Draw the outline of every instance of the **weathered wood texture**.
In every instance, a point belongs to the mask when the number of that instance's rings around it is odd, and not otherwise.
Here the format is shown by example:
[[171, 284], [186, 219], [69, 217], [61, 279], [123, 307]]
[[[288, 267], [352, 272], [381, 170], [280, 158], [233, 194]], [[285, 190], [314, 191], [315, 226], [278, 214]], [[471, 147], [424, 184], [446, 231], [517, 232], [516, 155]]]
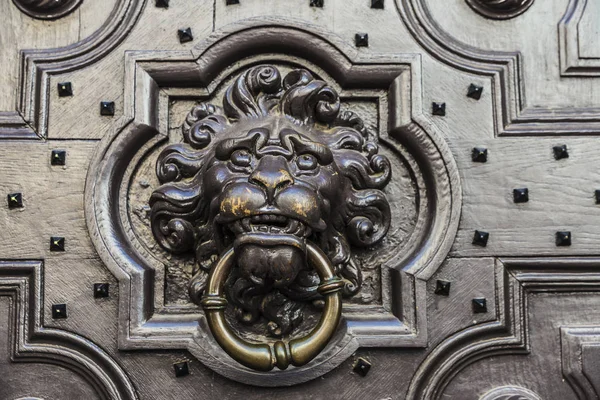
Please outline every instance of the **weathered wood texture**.
[[[594, 139], [570, 138], [523, 138], [519, 139], [503, 138], [488, 140], [483, 139], [476, 141], [464, 141], [458, 149], [455, 143], [450, 144], [460, 167], [463, 190], [463, 205], [459, 232], [451, 254], [457, 256], [503, 255], [507, 256], [574, 255], [599, 255], [600, 227], [600, 206], [596, 204], [595, 190], [600, 187], [600, 178], [593, 172], [600, 158], [600, 142]], [[572, 246], [558, 248], [555, 243], [555, 231], [572, 231]], [[476, 146], [488, 147], [488, 163], [471, 162], [471, 149]], [[471, 245], [475, 229], [490, 232], [490, 238], [486, 248]], [[528, 203], [514, 203], [513, 188], [529, 188], [529, 199]], [[569, 158], [555, 160], [552, 147], [567, 144]]]
[[[10, 351], [11, 347], [9, 341], [12, 334], [11, 330], [13, 322], [12, 314], [16, 305], [7, 297], [0, 297], [0, 371], [11, 370], [8, 375], [4, 374], [0, 381], [2, 385], [2, 395], [9, 400], [31, 396], [31, 388], [23, 385], [24, 381], [36, 381], [42, 376], [47, 383], [44, 388], [40, 388], [36, 394], [42, 398], [79, 398], [98, 399], [97, 393], [84, 379], [66, 368], [49, 365], [41, 366], [35, 369], [31, 369], [28, 363], [12, 363]], [[65, 382], [71, 383], [65, 386]]]
[[[496, 52], [519, 52], [522, 60], [521, 66], [523, 75], [521, 83], [524, 87], [524, 107], [568, 107], [596, 108], [600, 106], [600, 83], [596, 80], [585, 80], [561, 79], [559, 73], [559, 47], [561, 38], [557, 34], [557, 23], [565, 14], [571, 0], [536, 1], [528, 11], [516, 18], [504, 21], [492, 21], [470, 11], [464, 0], [451, 0], [442, 2], [434, 0], [426, 0], [427, 4], [435, 21], [450, 35], [465, 45]], [[574, 27], [575, 32], [586, 38], [579, 42], [585, 49], [598, 43], [593, 29], [598, 29], [598, 15], [593, 1], [588, 1], [584, 15], [585, 21], [591, 21]]]
[[0, 26], [0, 85], [0, 111], [14, 111], [18, 100], [20, 67], [20, 51], [28, 49], [48, 49], [68, 46], [84, 39], [99, 28], [107, 20], [117, 0], [101, 1], [86, 1], [72, 13], [56, 21], [38, 20], [31, 18], [20, 11], [12, 1], [3, 1], [0, 5], [0, 14], [3, 22]]
[[[225, 0], [170, 0], [168, 8], [156, 7], [154, 0], [142, 3], [128, 0], [86, 1], [72, 13], [54, 21], [35, 20], [20, 12], [11, 0], [0, 1], [0, 130], [16, 124], [19, 96], [46, 92], [20, 86], [35, 68], [23, 72], [22, 51], [82, 45], [99, 30], [117, 21], [110, 14], [120, 6], [130, 7], [122, 33], [107, 36], [92, 50], [95, 60], [87, 63], [83, 54], [47, 81], [47, 98], [30, 99], [40, 108], [33, 117], [47, 120], [47, 138], [36, 140], [34, 122], [24, 123], [34, 140], [0, 140], [0, 398], [111, 398], [110, 381], [118, 387], [112, 399], [260, 399], [276, 397], [318, 399], [479, 399], [502, 386], [524, 388], [547, 400], [600, 398], [597, 375], [600, 334], [600, 209], [594, 194], [600, 187], [597, 165], [600, 160], [600, 6], [593, 0], [535, 0], [530, 9], [513, 19], [485, 19], [462, 0], [385, 0], [383, 9], [370, 8], [371, 0], [324, 0], [324, 7], [309, 7], [310, 0], [240, 0], [240, 4], [227, 5]], [[121, 350], [118, 320], [130, 318], [130, 308], [122, 306], [121, 288], [139, 289], [124, 273], [111, 273], [99, 256], [89, 235], [85, 212], [86, 175], [95, 151], [126, 127], [152, 120], [152, 104], [134, 78], [146, 79], [143, 69], [128, 69], [136, 58], [160, 58], [178, 72], [191, 74], [190, 82], [157, 90], [162, 103], [174, 93], [187, 93], [178, 99], [190, 103], [198, 89], [196, 78], [178, 59], [190, 60], [229, 32], [258, 25], [300, 28], [319, 34], [364, 62], [400, 57], [413, 69], [399, 87], [416, 91], [399, 102], [398, 119], [407, 118], [445, 141], [450, 151], [446, 169], [459, 172], [462, 201], [458, 231], [446, 259], [427, 282], [406, 274], [396, 286], [421, 296], [399, 305], [412, 319], [418, 312], [426, 314], [426, 342], [412, 348], [364, 348], [320, 378], [288, 388], [264, 388], [241, 384], [215, 373], [181, 346], [175, 350]], [[52, 341], [38, 344], [46, 356], [20, 363], [10, 357], [19, 327], [26, 327], [38, 318]], [[160, 317], [176, 331], [195, 327], [180, 310], [168, 309]], [[160, 132], [178, 132], [187, 107], [168, 123], [162, 114]], [[351, 371], [357, 356], [370, 360], [372, 369], [365, 378]], [[144, 287], [161, 298], [156, 304], [164, 305], [164, 275]], [[50, 153], [54, 149], [67, 150], [66, 166], [50, 166]], [[24, 208], [8, 209], [6, 194], [22, 192]], [[175, 378], [173, 362], [189, 361], [190, 377]], [[66, 237], [65, 252], [49, 252], [50, 236]], [[110, 283], [110, 297], [94, 299], [93, 283]], [[555, 245], [556, 231], [571, 231], [572, 245], [561, 247]], [[487, 163], [472, 162], [471, 151], [475, 146], [488, 149]], [[472, 245], [474, 230], [489, 232], [487, 247]], [[529, 188], [529, 202], [514, 204], [512, 190]], [[74, 96], [58, 97], [57, 82], [72, 82]], [[115, 116], [100, 116], [100, 101], [115, 101]], [[52, 318], [52, 304], [67, 304], [67, 319]], [[449, 296], [435, 293], [438, 279], [452, 282]], [[181, 44], [176, 30], [191, 27], [194, 39]], [[556, 161], [552, 146], [567, 145], [569, 157]], [[369, 47], [355, 47], [355, 33], [369, 33]], [[470, 84], [483, 86], [480, 100], [466, 96]], [[472, 299], [486, 298], [486, 312], [474, 313]], [[41, 279], [36, 281], [28, 263], [41, 261]], [[445, 116], [433, 114], [432, 102], [446, 103]], [[153, 304], [141, 304], [143, 320], [154, 314]], [[134, 104], [127, 104], [126, 92], [138, 89]], [[94, 361], [87, 364], [76, 358], [85, 352]], [[228, 71], [243, 63], [235, 59]], [[42, 307], [25, 306], [28, 300]]]
[[600, 5], [598, 2], [590, 1], [587, 2], [585, 11], [578, 26], [578, 37], [580, 45], [580, 55], [585, 58], [600, 59], [600, 43], [597, 39], [600, 35]]
[[[187, 2], [172, 1], [167, 9], [156, 7], [152, 4], [145, 10], [129, 35], [114, 51], [98, 62], [72, 73], [52, 77], [50, 95], [55, 100], [50, 102], [48, 137], [66, 139], [99, 139], [112, 130], [121, 128], [127, 121], [123, 119], [123, 92], [125, 68], [125, 53], [131, 51], [158, 50], [189, 50], [196, 43], [209, 34], [212, 28], [212, 3], [205, 1], [197, 2], [192, 6]], [[58, 98], [56, 84], [64, 80], [69, 80], [73, 83], [75, 97]], [[100, 101], [115, 101], [115, 116], [100, 116]], [[181, 44], [176, 30], [189, 27], [192, 29], [195, 41]], [[84, 125], [80, 121], [86, 121]]]
[[[85, 177], [91, 154], [97, 143], [89, 141], [36, 141], [18, 142], [2, 142], [0, 192], [4, 194], [3, 199], [5, 206], [0, 209], [0, 221], [2, 232], [0, 239], [0, 252], [3, 259], [14, 259], [89, 258], [97, 257], [89, 239], [83, 209]], [[13, 209], [6, 208], [6, 194], [22, 192], [24, 207]], [[66, 166], [50, 166], [51, 151], [55, 149], [67, 151]], [[51, 235], [65, 237], [65, 252], [50, 252], [49, 248]]]

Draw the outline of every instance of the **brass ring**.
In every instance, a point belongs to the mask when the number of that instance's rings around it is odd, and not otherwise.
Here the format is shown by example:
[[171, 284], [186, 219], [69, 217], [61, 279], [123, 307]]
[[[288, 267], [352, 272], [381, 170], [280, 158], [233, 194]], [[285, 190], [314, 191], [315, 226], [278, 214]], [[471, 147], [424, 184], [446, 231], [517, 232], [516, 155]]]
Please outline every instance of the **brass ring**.
[[288, 342], [278, 341], [271, 343], [257, 344], [246, 341], [237, 336], [228, 325], [225, 318], [225, 311], [227, 304], [223, 291], [225, 282], [234, 263], [234, 251], [232, 247], [227, 250], [212, 269], [209, 276], [205, 294], [201, 301], [209, 327], [218, 344], [234, 359], [246, 367], [261, 371], [271, 371], [275, 366], [284, 371], [290, 364], [297, 366], [305, 365], [317, 356], [327, 344], [333, 335], [340, 321], [342, 308], [341, 295], [341, 290], [344, 284], [342, 280], [335, 275], [334, 269], [326, 255], [317, 246], [307, 242], [307, 251], [308, 261], [316, 270], [321, 280], [318, 290], [324, 297], [325, 303], [322, 315], [318, 323], [307, 336], [295, 339]]

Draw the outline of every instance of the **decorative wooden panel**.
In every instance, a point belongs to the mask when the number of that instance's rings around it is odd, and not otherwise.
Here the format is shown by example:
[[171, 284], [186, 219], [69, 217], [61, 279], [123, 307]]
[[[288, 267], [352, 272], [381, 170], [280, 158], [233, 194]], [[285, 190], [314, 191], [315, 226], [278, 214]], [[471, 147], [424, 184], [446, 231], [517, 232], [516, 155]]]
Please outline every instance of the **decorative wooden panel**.
[[[600, 6], [590, 0], [289, 0], [185, 0], [59, 1], [7, 0], [0, 5], [0, 87], [0, 191], [6, 199], [0, 214], [0, 399], [98, 398], [103, 399], [291, 398], [456, 399], [594, 399], [600, 397], [600, 381], [596, 375], [600, 361], [600, 179], [594, 170], [599, 158], [600, 106]], [[306, 357], [301, 340], [320, 339]], [[216, 276], [223, 268], [231, 268], [230, 279]]]

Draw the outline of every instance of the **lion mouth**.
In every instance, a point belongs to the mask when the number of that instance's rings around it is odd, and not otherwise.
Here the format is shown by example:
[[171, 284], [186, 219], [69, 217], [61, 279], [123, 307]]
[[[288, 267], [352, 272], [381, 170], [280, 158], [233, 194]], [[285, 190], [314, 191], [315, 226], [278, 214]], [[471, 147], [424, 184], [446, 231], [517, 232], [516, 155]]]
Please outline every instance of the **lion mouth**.
[[306, 224], [298, 220], [281, 215], [273, 214], [260, 214], [249, 217], [246, 217], [227, 224], [228, 228], [235, 236], [246, 233], [263, 233], [284, 234], [293, 235], [300, 238], [305, 238], [311, 235], [312, 231]]

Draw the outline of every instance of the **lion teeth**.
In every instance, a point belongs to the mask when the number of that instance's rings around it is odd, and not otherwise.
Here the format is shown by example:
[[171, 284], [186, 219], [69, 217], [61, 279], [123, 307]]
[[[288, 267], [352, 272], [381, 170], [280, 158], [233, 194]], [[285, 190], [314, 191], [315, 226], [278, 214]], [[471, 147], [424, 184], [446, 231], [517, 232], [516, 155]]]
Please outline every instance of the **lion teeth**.
[[300, 223], [298, 228], [294, 234], [295, 235], [299, 237], [303, 237], [305, 230], [305, 225], [301, 223]]
[[276, 226], [270, 226], [269, 228], [269, 232], [274, 233], [281, 233], [281, 228]]
[[311, 232], [310, 228], [300, 221], [295, 219], [289, 218], [282, 215], [272, 214], [258, 214], [250, 217], [246, 217], [232, 222], [228, 224], [229, 230], [235, 235], [244, 233], [257, 232], [280, 234], [290, 234], [301, 238], [309, 236]]
[[251, 218], [244, 218], [241, 220], [241, 224], [244, 232], [251, 232], [252, 230], [250, 219]]
[[300, 223], [300, 221], [292, 219], [291, 218], [288, 222], [287, 226], [285, 228], [285, 233], [292, 234], [297, 230]]

